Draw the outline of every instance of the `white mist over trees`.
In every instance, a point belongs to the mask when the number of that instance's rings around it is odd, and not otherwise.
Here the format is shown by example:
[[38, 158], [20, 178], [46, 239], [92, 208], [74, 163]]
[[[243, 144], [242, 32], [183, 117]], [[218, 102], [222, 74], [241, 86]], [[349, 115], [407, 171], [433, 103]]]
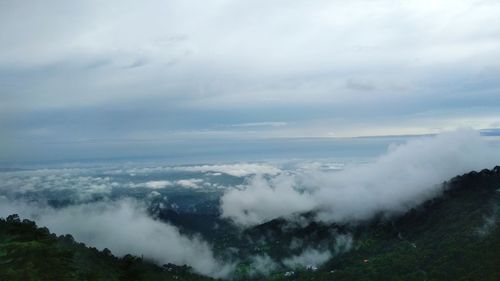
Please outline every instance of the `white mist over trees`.
[[482, 138], [476, 130], [459, 130], [430, 137], [409, 141], [402, 145], [391, 147], [388, 152], [372, 163], [348, 167], [341, 171], [326, 172], [322, 171], [309, 171], [296, 174], [285, 173], [273, 178], [255, 177], [244, 189], [234, 189], [227, 192], [221, 200], [221, 207], [224, 217], [232, 219], [237, 223], [246, 226], [258, 224], [279, 217], [288, 216], [298, 212], [317, 211], [316, 219], [320, 221], [337, 222], [368, 219], [376, 213], [383, 212], [388, 214], [404, 212], [441, 192], [441, 183], [452, 177], [469, 171], [494, 167], [500, 159], [499, 151]]
[[16, 213], [22, 217], [35, 219], [39, 225], [46, 226], [57, 234], [65, 234], [70, 233], [76, 240], [101, 249], [108, 248], [115, 254], [121, 256], [129, 253], [151, 259], [161, 264], [172, 263], [180, 265], [187, 264], [192, 267], [196, 272], [213, 277], [225, 277], [232, 271], [233, 266], [229, 264], [223, 264], [215, 259], [210, 245], [198, 237], [189, 237], [180, 233], [178, 228], [167, 223], [155, 220], [148, 215], [143, 205], [131, 200], [123, 200], [116, 202], [101, 202], [70, 206], [62, 209], [58, 209], [17, 202], [10, 202], [0, 197], [0, 216]]
[[[341, 170], [325, 170], [310, 164], [307, 169], [284, 170], [272, 165], [247, 165], [191, 166], [182, 168], [209, 173], [225, 173], [232, 176], [248, 176], [249, 180], [246, 185], [228, 186], [221, 199], [222, 217], [228, 218], [245, 227], [254, 225], [280, 217], [287, 217], [299, 227], [303, 223], [293, 214], [314, 211], [316, 221], [337, 222], [366, 220], [381, 212], [389, 215], [401, 213], [442, 192], [441, 183], [456, 175], [497, 165], [500, 158], [499, 151], [480, 136], [478, 131], [462, 130], [430, 137], [422, 137], [398, 146], [390, 147], [386, 154], [367, 164], [352, 164]], [[60, 178], [55, 177], [42, 184], [34, 184], [31, 176], [24, 181], [14, 178], [5, 178], [22, 187], [16, 197], [0, 197], [0, 217], [16, 213], [25, 218], [33, 219], [41, 226], [46, 226], [58, 234], [72, 234], [76, 240], [101, 249], [108, 248], [116, 255], [132, 254], [151, 259], [160, 264], [170, 263], [190, 265], [196, 272], [213, 277], [227, 277], [233, 274], [237, 260], [227, 262], [218, 259], [213, 252], [212, 246], [200, 237], [184, 235], [173, 225], [154, 219], [147, 211], [147, 203], [129, 199], [112, 200], [108, 197], [98, 202], [81, 200], [82, 195], [95, 193], [106, 195], [116, 183], [111, 179], [81, 177], [80, 172]], [[338, 235], [334, 250], [309, 248], [294, 256], [284, 257], [280, 262], [265, 255], [252, 257], [252, 265], [256, 274], [269, 272], [276, 268], [279, 262], [291, 267], [313, 264], [317, 266], [332, 256], [349, 250], [354, 242], [349, 235]], [[44, 188], [58, 190], [53, 185], [64, 180], [77, 193], [75, 205], [58, 208], [49, 207], [42, 202], [22, 201], [23, 192]], [[168, 188], [166, 182], [157, 180], [138, 185], [156, 192], [161, 188]], [[289, 248], [295, 248], [301, 241], [293, 241]], [[136, 188], [136, 184], [128, 182], [127, 188]], [[139, 171], [126, 169], [119, 174]], [[151, 168], [145, 168], [145, 173], [151, 172]], [[171, 168], [154, 167], [153, 170]], [[69, 171], [57, 171], [64, 174]]]

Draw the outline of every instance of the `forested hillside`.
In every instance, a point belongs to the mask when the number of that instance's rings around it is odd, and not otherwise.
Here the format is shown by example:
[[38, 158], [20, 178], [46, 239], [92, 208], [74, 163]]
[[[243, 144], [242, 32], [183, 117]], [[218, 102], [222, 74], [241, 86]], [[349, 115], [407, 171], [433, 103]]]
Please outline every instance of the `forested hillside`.
[[[333, 229], [340, 234], [349, 232], [352, 237], [352, 245], [347, 252], [337, 252], [324, 264], [318, 268], [287, 268], [282, 264], [265, 276], [252, 273], [251, 265], [242, 259], [238, 264], [232, 278], [242, 280], [431, 280], [500, 280], [500, 229], [498, 225], [500, 218], [500, 166], [492, 170], [473, 172], [454, 178], [443, 184], [444, 191], [443, 195], [429, 201], [399, 217], [388, 217], [382, 214], [373, 220], [363, 223], [339, 225], [325, 225], [311, 223], [304, 228], [283, 231], [284, 220], [278, 219], [245, 231], [244, 235], [258, 237], [262, 235], [273, 235], [275, 240], [287, 245], [292, 238], [301, 237], [305, 239], [325, 239], [328, 235], [321, 235]], [[117, 259], [107, 248], [101, 251], [77, 242], [69, 235], [57, 237], [46, 228], [38, 228], [34, 222], [12, 215], [0, 221], [0, 281], [21, 280], [212, 280], [194, 273], [186, 266], [165, 265], [161, 266], [142, 258], [128, 255]], [[256, 249], [253, 245], [241, 245], [241, 253], [266, 254], [277, 260], [285, 256], [284, 248], [277, 243]], [[225, 245], [215, 245], [221, 248]]]
[[159, 266], [140, 257], [129, 255], [119, 258], [113, 256], [109, 250], [105, 249], [101, 251], [74, 241], [72, 235], [57, 236], [50, 233], [47, 228], [38, 228], [34, 222], [26, 219], [22, 220], [16, 215], [12, 215], [4, 219], [0, 219], [0, 280], [4, 281], [29, 280], [104, 280], [108, 281], [113, 280], [212, 280], [212, 279], [191, 273], [189, 268], [185, 266], [167, 265]]

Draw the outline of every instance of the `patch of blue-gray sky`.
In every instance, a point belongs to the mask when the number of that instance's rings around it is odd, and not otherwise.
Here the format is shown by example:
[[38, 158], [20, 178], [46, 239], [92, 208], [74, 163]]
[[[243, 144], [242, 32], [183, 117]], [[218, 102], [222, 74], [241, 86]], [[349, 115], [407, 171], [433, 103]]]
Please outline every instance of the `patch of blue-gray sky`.
[[500, 4], [496, 1], [446, 1], [442, 0], [406, 1], [228, 1], [33, 1], [0, 1], [0, 160], [68, 158], [155, 155], [170, 147], [185, 148], [177, 144], [191, 143], [188, 149], [195, 153], [206, 144], [233, 145], [270, 139], [434, 133], [458, 127], [488, 129], [500, 127]]

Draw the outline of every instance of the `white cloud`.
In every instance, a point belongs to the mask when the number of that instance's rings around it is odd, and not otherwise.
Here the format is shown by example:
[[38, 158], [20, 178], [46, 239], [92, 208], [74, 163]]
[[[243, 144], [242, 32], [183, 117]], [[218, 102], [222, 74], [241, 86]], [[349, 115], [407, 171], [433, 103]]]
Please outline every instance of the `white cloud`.
[[[391, 1], [326, 1], [289, 3], [261, 1], [235, 3], [226, 0], [207, 3], [192, 1], [148, 1], [144, 2], [120, 1], [118, 6], [112, 1], [106, 5], [93, 1], [52, 1], [52, 5], [18, 2], [2, 3], [0, 22], [2, 46], [0, 50], [0, 65], [32, 67], [51, 65], [67, 60], [72, 64], [85, 69], [68, 73], [62, 78], [52, 76], [44, 81], [37, 81], [39, 87], [29, 89], [28, 94], [36, 99], [30, 106], [74, 106], [83, 102], [92, 104], [111, 103], [118, 97], [127, 98], [150, 96], [166, 96], [181, 97], [176, 90], [181, 89], [188, 96], [187, 105], [206, 107], [227, 107], [282, 103], [307, 104], [358, 102], [360, 96], [344, 89], [347, 80], [372, 81], [386, 90], [364, 96], [368, 99], [409, 94], [401, 87], [395, 92], [393, 85], [411, 86], [429, 78], [427, 72], [437, 66], [472, 64], [476, 70], [496, 58], [500, 41], [496, 27], [500, 22], [497, 16], [500, 5], [472, 0], [452, 1], [413, 0], [395, 3]], [[13, 96], [8, 99], [21, 108], [26, 98]], [[79, 90], [80, 95], [67, 95], [67, 89]], [[75, 23], [69, 26], [62, 24], [69, 19]], [[152, 91], [138, 91], [145, 86]]]
[[353, 243], [353, 239], [352, 235], [348, 234], [339, 234], [335, 236], [334, 255], [342, 254], [351, 250]]
[[162, 189], [168, 187], [178, 186], [186, 188], [192, 188], [194, 189], [201, 188], [204, 186], [210, 186], [210, 182], [205, 184], [203, 179], [192, 178], [190, 179], [182, 179], [173, 181], [165, 180], [150, 181], [143, 183], [135, 184], [131, 184], [131, 187], [144, 187], [154, 189]]
[[[107, 1], [106, 6], [98, 1], [70, 1], [52, 0], [47, 3], [36, 1], [0, 1], [0, 69], [4, 82], [0, 91], [1, 132], [3, 136], [0, 157], [12, 161], [22, 159], [35, 160], [61, 158], [115, 157], [124, 153], [134, 157], [148, 149], [151, 156], [165, 151], [173, 140], [214, 139], [253, 139], [431, 133], [466, 125], [479, 129], [492, 127], [499, 122], [497, 89], [500, 64], [499, 4], [494, 1], [469, 0], [455, 1], [439, 0], [315, 1], [252, 1], [243, 3], [226, 0], [203, 2], [191, 0], [179, 1]], [[143, 141], [162, 142], [165, 146], [148, 146], [141, 151], [136, 144]], [[429, 118], [418, 114], [430, 111], [442, 113]], [[81, 140], [93, 140], [94, 147]], [[63, 122], [71, 114], [71, 124]]]
[[177, 184], [183, 187], [190, 188], [198, 188], [202, 187], [199, 185], [204, 181], [201, 179], [183, 179], [181, 180], [177, 180], [176, 183]]
[[251, 260], [250, 269], [251, 267], [250, 275], [267, 275], [273, 271], [278, 267], [277, 263], [271, 258], [267, 255], [266, 254], [262, 255], [253, 256]]
[[233, 164], [217, 164], [197, 165], [175, 166], [162, 166], [140, 167], [134, 167], [126, 169], [110, 170], [107, 172], [114, 174], [124, 174], [122, 173], [140, 175], [175, 171], [198, 172], [213, 176], [219, 176], [223, 173], [229, 175], [237, 177], [243, 177], [256, 174], [265, 175], [263, 174], [272, 175], [276, 175], [281, 172], [280, 168], [268, 163], [237, 163]]
[[300, 254], [283, 260], [283, 263], [287, 266], [292, 268], [303, 267], [307, 267], [316, 268], [321, 265], [329, 259], [331, 258], [331, 253], [327, 250], [322, 251], [320, 250], [310, 248], [305, 250]]
[[350, 166], [341, 171], [308, 171], [294, 175], [286, 174], [270, 179], [256, 178], [243, 189], [234, 189], [227, 191], [221, 200], [222, 215], [244, 225], [256, 224], [282, 216], [288, 216], [298, 212], [317, 211], [317, 219], [325, 221], [367, 220], [377, 212], [384, 212], [388, 214], [402, 212], [440, 193], [442, 182], [454, 176], [478, 169], [491, 168], [497, 164], [500, 157], [499, 150], [481, 138], [478, 132], [470, 130], [461, 130], [430, 137], [413, 140], [399, 146], [394, 146], [385, 154], [372, 163]]
[[108, 195], [116, 184], [110, 177], [91, 176], [86, 173], [90, 170], [82, 169], [39, 169], [37, 170], [32, 170], [0, 173], [0, 191], [4, 193], [15, 193], [22, 194], [27, 192], [50, 191], [71, 191], [72, 195], [71, 199], [75, 201], [85, 201], [91, 199], [95, 195]]
[[57, 209], [18, 202], [13, 202], [1, 197], [0, 216], [4, 217], [10, 214], [17, 213], [22, 217], [34, 219], [38, 225], [46, 226], [52, 231], [60, 235], [69, 233], [73, 235], [76, 240], [101, 249], [108, 248], [115, 254], [121, 256], [129, 253], [140, 256], [141, 255], [154, 260], [160, 264], [171, 263], [182, 265], [186, 264], [193, 267], [196, 272], [215, 277], [225, 277], [232, 271], [233, 265], [225, 264], [216, 259], [209, 244], [198, 237], [189, 237], [181, 234], [177, 228], [169, 224], [155, 220], [148, 216], [144, 206], [130, 200], [124, 200], [117, 202], [102, 202], [71, 206], [66, 208]]
[[277, 175], [282, 171], [278, 168], [270, 164], [242, 163], [239, 163], [237, 164], [232, 164], [210, 165], [188, 166], [176, 167], [173, 169], [179, 170], [186, 171], [208, 173], [206, 172], [217, 173], [222, 173], [230, 175], [237, 177], [243, 177], [254, 174], [261, 175], [267, 174], [268, 175]]
[[282, 216], [286, 216], [296, 212], [304, 212], [313, 209], [316, 205], [314, 198], [308, 193], [304, 193], [298, 190], [298, 187], [294, 181], [293, 177], [288, 175], [282, 175], [270, 180], [267, 180], [261, 177], [256, 177], [243, 189], [232, 189], [225, 193], [221, 200], [221, 208], [223, 212], [223, 217], [228, 217], [240, 224], [247, 225], [257, 224]]
[[160, 193], [156, 191], [151, 191], [153, 192], [149, 193], [148, 197], [151, 198], [157, 197], [162, 195]]
[[170, 186], [172, 186], [172, 182], [165, 180], [161, 180], [159, 181], [149, 181], [144, 184], [145, 187], [155, 189], [159, 189], [164, 188]]

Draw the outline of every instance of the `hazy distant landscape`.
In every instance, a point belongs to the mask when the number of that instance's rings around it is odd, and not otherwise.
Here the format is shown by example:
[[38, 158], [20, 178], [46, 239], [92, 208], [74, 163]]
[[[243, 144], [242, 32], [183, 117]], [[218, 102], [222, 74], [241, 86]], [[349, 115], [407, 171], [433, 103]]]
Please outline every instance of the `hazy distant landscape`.
[[[423, 203], [443, 196], [442, 183], [458, 175], [495, 166], [499, 158], [498, 144], [469, 129], [436, 136], [421, 137], [392, 146], [378, 157], [359, 157], [331, 159], [304, 159], [291, 161], [177, 165], [129, 162], [122, 164], [71, 164], [66, 167], [34, 168], [12, 168], [0, 173], [0, 214], [3, 218], [13, 214], [33, 220], [59, 235], [71, 234], [75, 240], [101, 250], [108, 249], [116, 256], [131, 254], [151, 261], [159, 266], [166, 264], [187, 265], [196, 273], [218, 278], [240, 279], [253, 278], [279, 273], [282, 277], [296, 271], [315, 271], [332, 260], [356, 249], [366, 242], [359, 238], [359, 226], [368, 223], [376, 218], [389, 221], [397, 219]], [[497, 212], [494, 210], [492, 227], [496, 228]]]
[[0, 2], [0, 281], [150, 281], [170, 280], [286, 281], [379, 280], [389, 281], [500, 280], [500, 2], [487, 0], [315, 0], [311, 1], [185, 0], [104, 1], [90, 0], [4, 0]]

